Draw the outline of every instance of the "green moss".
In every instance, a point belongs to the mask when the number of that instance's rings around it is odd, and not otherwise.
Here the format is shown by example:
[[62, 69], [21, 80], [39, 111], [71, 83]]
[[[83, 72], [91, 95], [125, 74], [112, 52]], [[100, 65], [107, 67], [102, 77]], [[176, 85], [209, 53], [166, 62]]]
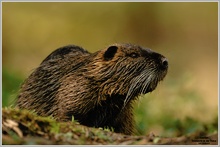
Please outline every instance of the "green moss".
[[[76, 144], [80, 145], [93, 144], [103, 144], [101, 145], [108, 144], [154, 144], [167, 143], [170, 139], [164, 138], [157, 136], [153, 136], [151, 135], [150, 139], [146, 136], [130, 136], [111, 132], [110, 129], [92, 128], [80, 125], [74, 122], [58, 122], [51, 117], [42, 117], [37, 115], [33, 112], [29, 111], [10, 108], [2, 108], [2, 120], [3, 124], [2, 129], [2, 133], [3, 137], [2, 141], [4, 145], [9, 144], [25, 144], [29, 145], [38, 144]], [[188, 131], [183, 127], [187, 124], [196, 124], [191, 127], [197, 126], [197, 122], [191, 119], [187, 119], [184, 123], [179, 121], [170, 121], [175, 123], [166, 124], [169, 126], [173, 126], [177, 128], [182, 129]], [[218, 124], [215, 121], [212, 126], [208, 125], [205, 129], [212, 130]], [[183, 144], [187, 141], [182, 140]], [[205, 135], [207, 133], [201, 132]], [[214, 136], [217, 137], [216, 133]]]

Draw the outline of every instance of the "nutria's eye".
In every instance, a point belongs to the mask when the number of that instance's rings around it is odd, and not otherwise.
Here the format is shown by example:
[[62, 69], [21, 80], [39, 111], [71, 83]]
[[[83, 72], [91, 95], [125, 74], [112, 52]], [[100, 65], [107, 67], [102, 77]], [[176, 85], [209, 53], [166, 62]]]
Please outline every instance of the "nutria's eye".
[[139, 56], [139, 54], [135, 53], [131, 53], [129, 56], [133, 58], [138, 58]]

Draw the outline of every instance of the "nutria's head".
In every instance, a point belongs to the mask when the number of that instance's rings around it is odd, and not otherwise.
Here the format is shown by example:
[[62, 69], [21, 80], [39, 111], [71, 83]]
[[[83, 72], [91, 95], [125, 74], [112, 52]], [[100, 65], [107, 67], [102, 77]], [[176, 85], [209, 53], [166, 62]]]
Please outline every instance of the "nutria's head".
[[135, 45], [127, 44], [114, 44], [105, 49], [98, 52], [94, 54], [95, 56], [90, 64], [87, 75], [90, 79], [91, 77], [99, 87], [99, 96], [104, 97], [114, 95], [121, 95], [125, 97], [124, 101], [125, 103], [141, 94], [145, 94], [154, 90], [156, 87], [159, 81], [163, 80], [166, 75], [168, 68], [168, 62], [166, 58], [162, 55], [152, 51], [152, 50]]

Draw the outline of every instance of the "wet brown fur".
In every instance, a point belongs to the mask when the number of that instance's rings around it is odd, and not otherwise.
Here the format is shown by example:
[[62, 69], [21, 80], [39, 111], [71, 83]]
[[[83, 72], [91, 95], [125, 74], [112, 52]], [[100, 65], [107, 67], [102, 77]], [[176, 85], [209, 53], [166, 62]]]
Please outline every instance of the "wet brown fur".
[[92, 54], [80, 47], [72, 45], [63, 47], [56, 50], [47, 57], [40, 65], [25, 81], [22, 86], [17, 101], [17, 105], [18, 107], [36, 111], [39, 115], [46, 116], [50, 115], [60, 121], [71, 121], [72, 116], [82, 124], [93, 127], [105, 127], [114, 128], [114, 131], [126, 134], [132, 134], [134, 130], [133, 107], [132, 105], [134, 100], [141, 94], [145, 94], [154, 90], [159, 82], [164, 78], [167, 72], [168, 63], [165, 57], [148, 49], [143, 48], [139, 46], [130, 44], [115, 44]]

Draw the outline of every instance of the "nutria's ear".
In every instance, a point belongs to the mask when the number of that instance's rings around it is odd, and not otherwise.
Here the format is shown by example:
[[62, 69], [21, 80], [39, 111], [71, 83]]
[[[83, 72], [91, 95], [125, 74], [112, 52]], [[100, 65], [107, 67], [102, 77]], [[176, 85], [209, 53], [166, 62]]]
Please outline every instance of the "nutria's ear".
[[105, 51], [104, 55], [104, 59], [107, 60], [111, 60], [114, 56], [117, 51], [118, 47], [116, 46], [111, 46]]

